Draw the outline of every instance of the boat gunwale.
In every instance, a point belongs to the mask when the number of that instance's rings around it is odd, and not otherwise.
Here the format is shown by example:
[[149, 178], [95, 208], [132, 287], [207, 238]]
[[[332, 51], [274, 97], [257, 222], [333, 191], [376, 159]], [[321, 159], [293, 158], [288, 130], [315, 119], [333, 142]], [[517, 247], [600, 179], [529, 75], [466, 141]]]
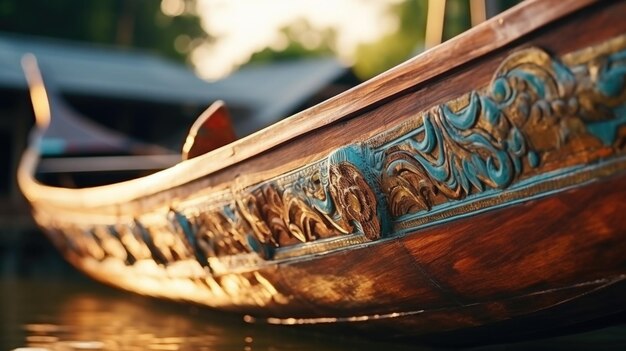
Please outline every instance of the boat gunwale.
[[[198, 157], [181, 162], [170, 168], [142, 177], [118, 183], [87, 188], [73, 189], [45, 185], [35, 180], [33, 175], [39, 158], [38, 151], [31, 145], [24, 153], [18, 169], [18, 182], [25, 197], [35, 206], [41, 202], [68, 208], [94, 208], [118, 205], [162, 192], [197, 180], [252, 158], [297, 138], [376, 107], [382, 102], [397, 96], [438, 76], [489, 54], [554, 21], [576, 12], [600, 0], [531, 0], [522, 3], [446, 42], [429, 50], [341, 94], [248, 136]], [[346, 104], [347, 99], [356, 103]]]

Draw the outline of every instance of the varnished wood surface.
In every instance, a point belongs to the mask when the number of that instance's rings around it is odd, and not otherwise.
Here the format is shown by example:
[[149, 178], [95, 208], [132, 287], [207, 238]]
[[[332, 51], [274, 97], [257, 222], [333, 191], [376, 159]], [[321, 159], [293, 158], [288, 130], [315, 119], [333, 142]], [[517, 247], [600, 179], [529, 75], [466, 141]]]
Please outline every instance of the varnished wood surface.
[[[155, 194], [156, 203], [161, 203], [159, 193], [203, 177], [200, 187], [219, 186], [226, 180], [232, 181], [233, 175], [242, 185], [253, 183], [320, 157], [327, 148], [341, 146], [355, 139], [346, 137], [344, 125], [350, 125], [350, 118], [375, 108], [395, 97], [412, 90], [423, 89], [418, 101], [433, 104], [432, 98], [427, 96], [430, 91], [443, 92], [434, 86], [433, 77], [440, 82], [453, 72], [487, 55], [492, 55], [508, 45], [560, 18], [565, 17], [597, 1], [591, 0], [539, 0], [528, 1], [417, 57], [363, 84], [321, 104], [298, 114], [258, 133], [162, 172], [138, 180], [90, 189], [66, 189], [45, 187], [38, 184], [32, 184], [21, 187], [31, 202], [53, 202], [60, 206], [88, 209], [98, 207], [98, 211], [116, 212], [120, 210], [116, 205], [121, 205], [124, 211], [145, 211], [145, 205], [129, 202], [133, 200], [146, 201], [145, 196]], [[291, 144], [300, 145], [300, 150], [285, 158], [268, 151], [280, 145], [291, 149]], [[388, 125], [377, 122], [368, 123], [368, 114], [363, 114], [358, 125], [368, 127], [369, 136]], [[489, 76], [472, 75], [471, 82], [455, 86], [465, 92], [479, 82], [484, 82]], [[328, 140], [324, 132], [326, 126], [343, 132], [340, 138], [335, 136]], [[565, 42], [573, 48], [583, 42], [561, 40], [562, 35], [558, 42]], [[253, 162], [256, 156], [269, 157], [265, 161]], [[203, 176], [219, 171], [227, 172], [207, 178]], [[393, 123], [401, 122], [402, 117], [394, 114]], [[245, 160], [245, 164], [235, 169], [229, 167]], [[309, 145], [316, 145], [319, 149], [312, 152]], [[354, 130], [353, 134], [363, 138], [367, 137]], [[167, 197], [177, 196], [175, 192], [168, 191]], [[616, 21], [613, 27], [620, 27], [622, 21]], [[279, 167], [274, 166], [278, 159], [283, 160]], [[392, 111], [392, 107], [380, 114], [385, 115]], [[314, 144], [309, 139], [315, 130]], [[412, 104], [413, 108], [425, 107], [419, 104]], [[612, 26], [606, 26], [603, 30], [610, 31]], [[452, 95], [454, 88], [445, 94]], [[18, 177], [23, 180], [27, 175]]]
[[[198, 188], [223, 184], [235, 173], [242, 184], [255, 183], [289, 169], [293, 169], [321, 158], [352, 140], [361, 141], [405, 122], [417, 113], [437, 104], [447, 101], [467, 92], [487, 85], [492, 78], [492, 74], [506, 57], [517, 50], [532, 47], [542, 48], [557, 56], [601, 42], [607, 38], [626, 32], [626, 22], [621, 19], [626, 11], [626, 1], [601, 2], [569, 17], [548, 25], [541, 30], [532, 33], [485, 55], [479, 59], [468, 62], [426, 82], [421, 82], [418, 78], [416, 84], [383, 105], [374, 107], [358, 115], [318, 129], [313, 133], [308, 133], [234, 166], [217, 172], [197, 183]], [[457, 49], [459, 54], [463, 54], [462, 49]], [[571, 37], [577, 40], [563, 40]], [[408, 62], [416, 62], [417, 58]]]
[[[393, 337], [401, 335], [409, 337], [496, 325], [509, 320], [536, 315], [538, 319], [515, 326], [513, 332], [519, 333], [557, 317], [560, 322], [581, 321], [626, 307], [616, 298], [589, 311], [582, 306], [560, 307], [607, 286], [622, 292], [626, 266], [626, 222], [621, 214], [626, 211], [626, 179], [623, 171], [565, 191], [554, 189], [555, 193], [505, 206], [390, 237], [330, 252], [282, 261], [265, 261], [254, 271], [218, 272], [200, 264], [176, 228], [165, 227], [175, 222], [160, 221], [157, 238], [172, 241], [161, 245], [162, 253], [142, 229], [136, 235], [147, 241], [135, 253], [153, 266], [139, 268], [124, 264], [124, 246], [90, 245], [79, 240], [56, 242], [58, 246], [79, 254], [68, 253], [69, 260], [100, 280], [132, 290], [147, 287], [144, 293], [189, 301], [251, 315], [259, 321], [282, 324], [320, 324], [335, 322]], [[542, 1], [527, 3], [501, 18], [454, 40], [348, 93], [290, 119], [294, 130], [286, 133], [284, 139], [271, 138], [248, 150], [244, 146], [258, 138], [287, 130], [283, 123], [242, 142], [193, 159], [158, 176], [116, 186], [72, 191], [34, 187], [29, 195], [38, 211], [75, 213], [86, 221], [100, 214], [135, 218], [155, 209], [171, 216], [181, 201], [228, 188], [236, 190], [321, 159], [339, 147], [368, 139], [412, 119], [421, 111], [487, 85], [501, 62], [512, 54], [528, 47], [538, 47], [556, 56], [596, 45], [626, 32], [626, 2]], [[91, 228], [72, 227], [74, 237], [88, 236], [94, 243], [103, 244]], [[136, 282], [140, 277], [125, 272], [137, 268], [133, 273], [157, 272], [142, 285]], [[229, 149], [235, 154], [224, 157], [225, 163], [210, 162]], [[605, 161], [601, 157], [592, 165], [581, 161], [578, 165], [591, 168]], [[174, 289], [171, 297], [161, 291], [164, 286]], [[316, 112], [310, 121], [297, 122]], [[192, 279], [183, 275], [190, 271], [195, 274]], [[553, 317], [545, 311], [561, 311]], [[60, 238], [52, 229], [51, 238]], [[530, 10], [540, 12], [530, 17]]]
[[[541, 296], [529, 296], [517, 300], [524, 303], [540, 300], [549, 307], [532, 312], [516, 318], [507, 318], [481, 325], [466, 316], [473, 314], [484, 315], [490, 311], [501, 309], [499, 305], [476, 305], [464, 308], [462, 313], [451, 308], [422, 314], [399, 317], [395, 321], [383, 320], [373, 320], [360, 323], [325, 325], [302, 326], [330, 332], [365, 333], [376, 339], [410, 342], [418, 345], [429, 344], [436, 346], [468, 346], [489, 343], [496, 343], [527, 340], [535, 338], [568, 334], [578, 331], [592, 329], [596, 326], [602, 326], [616, 315], [621, 314], [613, 306], [623, 304], [623, 297], [626, 292], [626, 283], [622, 281], [609, 285], [598, 285], [590, 289], [574, 288], [567, 292], [548, 292]], [[429, 333], [434, 325], [452, 325], [459, 326], [462, 321], [465, 328]], [[566, 303], [557, 303], [557, 301], [566, 301]]]
[[[250, 294], [220, 308], [250, 316], [258, 323], [314, 325], [319, 327], [329, 323], [337, 323], [350, 329], [366, 331], [383, 338], [436, 338], [430, 335], [476, 328], [499, 330], [499, 336], [517, 335], [576, 324], [626, 310], [625, 300], [614, 297], [626, 292], [626, 222], [623, 218], [626, 208], [626, 174], [623, 173], [559, 193], [413, 232], [402, 237], [380, 241], [373, 244], [327, 254], [316, 258], [273, 264], [249, 273], [218, 275], [211, 279], [226, 286], [234, 279]], [[84, 266], [80, 257], [68, 256], [74, 264], [107, 283], [116, 285], [121, 277], [98, 274], [99, 266]], [[610, 298], [594, 298], [608, 289]], [[260, 303], [258, 293], [268, 294]], [[196, 302], [210, 304], [210, 300]]]
[[[552, 309], [612, 284], [623, 293], [626, 282], [626, 223], [622, 215], [626, 210], [626, 189], [625, 174], [605, 181], [597, 182], [556, 195], [497, 210], [430, 228], [373, 246], [329, 255], [320, 259], [281, 265], [269, 272], [263, 272], [285, 295], [294, 294], [300, 309], [282, 310], [284, 317], [302, 318], [305, 324], [325, 316], [352, 317], [356, 311], [363, 316], [394, 313], [401, 314], [396, 318], [346, 323], [357, 329], [369, 325], [388, 330], [381, 335], [418, 335], [487, 325]], [[626, 310], [624, 301], [614, 300], [593, 310], [593, 300], [588, 301], [589, 310], [584, 313], [567, 313], [567, 325]], [[562, 320], [559, 314], [546, 313], [537, 321]], [[536, 328], [532, 324], [516, 326], [519, 334]], [[340, 274], [349, 270], [352, 274], [346, 276]]]

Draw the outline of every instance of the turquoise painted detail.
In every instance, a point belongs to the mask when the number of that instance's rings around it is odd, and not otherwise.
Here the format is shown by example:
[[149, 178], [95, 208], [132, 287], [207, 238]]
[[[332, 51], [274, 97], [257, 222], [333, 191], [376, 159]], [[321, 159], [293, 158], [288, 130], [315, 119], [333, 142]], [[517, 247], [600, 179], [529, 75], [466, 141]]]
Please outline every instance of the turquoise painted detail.
[[598, 75], [597, 88], [604, 95], [610, 97], [615, 97], [623, 93], [625, 74], [626, 76], [626, 51], [622, 51], [622, 52], [614, 54], [608, 57], [607, 64], [603, 66]]
[[270, 259], [274, 256], [274, 252], [275, 252], [274, 248], [267, 244], [262, 243], [256, 238], [250, 234], [245, 235], [247, 245], [252, 251], [257, 253], [261, 258], [266, 259]]
[[613, 111], [616, 117], [615, 119], [597, 122], [591, 122], [587, 124], [587, 130], [592, 134], [603, 142], [603, 144], [608, 146], [614, 143], [616, 140], [618, 128], [626, 123], [626, 106], [621, 107], [614, 110]]
[[539, 157], [537, 153], [533, 151], [530, 151], [528, 154], [528, 159], [529, 165], [533, 168], [534, 168], [538, 167], [539, 163]]
[[150, 233], [143, 225], [138, 219], [134, 219], [134, 223], [133, 224], [134, 228], [133, 230], [138, 232], [139, 239], [145, 243], [149, 250], [151, 254], [153, 260], [158, 264], [163, 265], [167, 265], [168, 261], [167, 259], [156, 246], [152, 237]]
[[[169, 211], [166, 229], [159, 220], [145, 228], [139, 218], [127, 224], [138, 241], [144, 241], [156, 263], [165, 265], [182, 257], [193, 258], [185, 246], [167, 244], [172, 239], [184, 239], [195, 251], [195, 259], [208, 267], [208, 257], [232, 256], [254, 252], [264, 259], [280, 258], [281, 248], [303, 245], [307, 256], [316, 245], [305, 246], [316, 240], [334, 244], [315, 253], [326, 253], [337, 248], [335, 238], [348, 234], [362, 242], [361, 233], [368, 239], [391, 238], [413, 232], [420, 228], [560, 191], [585, 181], [569, 176], [612, 165], [623, 165], [626, 155], [623, 133], [619, 131], [626, 123], [626, 49], [609, 55], [605, 47], [586, 62], [570, 67], [535, 48], [520, 51], [503, 61], [489, 85], [481, 90], [470, 92], [456, 100], [415, 114], [407, 123], [374, 138], [340, 148], [319, 161], [288, 173], [242, 189], [235, 186], [207, 200], [200, 218], [187, 217], [182, 213], [196, 213], [197, 202], [189, 202], [195, 211]], [[48, 139], [47, 152], [60, 152], [64, 146]], [[102, 232], [87, 230], [86, 235], [97, 241]], [[215, 234], [198, 232], [205, 223]], [[120, 234], [110, 227], [110, 234], [121, 242]], [[155, 240], [157, 235], [167, 235], [169, 240]], [[229, 247], [221, 255], [215, 247]]]
[[175, 225], [179, 227], [182, 232], [192, 251], [196, 259], [202, 266], [210, 268], [206, 255], [201, 249], [200, 245], [198, 245], [196, 233], [193, 229], [191, 224], [186, 216], [170, 208], [170, 221]]
[[[349, 233], [344, 224], [347, 219], [356, 232], [372, 235], [372, 231], [378, 231], [382, 237], [394, 236], [393, 228], [396, 224], [448, 209], [487, 196], [495, 196], [503, 191], [526, 183], [541, 182], [546, 175], [541, 173], [542, 162], [548, 154], [556, 153], [579, 133], [591, 135], [609, 147], [616, 141], [618, 128], [626, 122], [626, 108], [623, 103], [601, 107], [603, 99], [620, 97], [624, 92], [624, 83], [626, 50], [607, 56], [601, 66], [598, 75], [592, 77], [586, 64], [570, 68], [539, 49], [528, 49], [515, 54], [503, 62], [490, 85], [483, 90], [471, 92], [457, 101], [436, 106], [415, 116], [415, 125], [413, 129], [375, 146], [368, 141], [343, 147], [330, 154], [326, 159], [248, 189], [248, 194], [254, 194], [257, 202], [247, 203], [253, 213], [242, 216], [254, 227], [259, 220], [268, 226], [272, 223], [294, 230], [314, 230], [319, 227]], [[248, 246], [262, 257], [271, 258], [278, 244], [262, 241], [268, 230], [254, 229], [247, 236]], [[354, 203], [342, 203], [344, 195], [362, 202], [370, 192], [375, 203], [375, 218], [364, 219], [348, 210]], [[305, 220], [290, 217], [294, 208], [289, 206], [299, 202]], [[232, 219], [236, 215], [232, 211], [249, 211], [241, 205], [236, 208], [223, 208], [224, 215]], [[598, 103], [584, 104], [579, 101], [581, 95]], [[306, 234], [302, 241], [318, 236]], [[367, 210], [361, 202], [357, 207]], [[276, 229], [269, 228], [272, 236]], [[583, 129], [570, 129], [581, 125]], [[532, 176], [524, 178], [532, 170]]]
[[[597, 90], [606, 97], [613, 98], [617, 98], [624, 93], [626, 74], [626, 50], [608, 56], [605, 63], [599, 71], [596, 83]], [[600, 121], [593, 121], [587, 124], [588, 131], [602, 141], [606, 145], [610, 145], [615, 141], [618, 128], [626, 123], [626, 106], [621, 105], [609, 111], [614, 114], [613, 118]]]
[[45, 138], [45, 137], [39, 140], [39, 151], [42, 156], [58, 156], [64, 154], [67, 146], [66, 140], [55, 138]]
[[[382, 176], [383, 190], [392, 209], [392, 216], [396, 221], [411, 213], [427, 213], [446, 201], [458, 201], [492, 189], [505, 190], [528, 170], [540, 168], [543, 154], [556, 152], [581, 130], [569, 130], [570, 123], [561, 123], [571, 118], [580, 120], [588, 132], [609, 147], [615, 142], [618, 128], [626, 122], [626, 108], [622, 105], [606, 105], [605, 99], [623, 96], [626, 71], [626, 50], [610, 55], [603, 61], [597, 76], [592, 76], [586, 64], [570, 68], [539, 49], [529, 49], [517, 53], [503, 63], [488, 89], [469, 93], [463, 106], [458, 102], [439, 105], [417, 116], [417, 126], [413, 132], [401, 136], [375, 149], [374, 153], [382, 155]], [[544, 133], [542, 137], [553, 139], [539, 141], [542, 146], [538, 150], [533, 144], [533, 134]]]
[[[368, 147], [364, 145], [350, 145], [339, 149], [332, 153], [327, 159], [327, 164], [325, 178], [329, 178], [328, 172], [332, 166], [347, 163], [355, 167], [361, 174], [369, 189], [358, 189], [361, 191], [372, 191], [376, 200], [376, 215], [380, 224], [379, 233], [380, 236], [386, 236], [390, 234], [391, 230], [391, 223], [386, 198], [380, 186], [380, 170], [382, 166], [382, 154], [376, 154]], [[363, 224], [356, 220], [353, 222], [359, 229], [363, 233]], [[367, 206], [372, 204], [361, 204]], [[327, 193], [327, 199], [329, 194]]]

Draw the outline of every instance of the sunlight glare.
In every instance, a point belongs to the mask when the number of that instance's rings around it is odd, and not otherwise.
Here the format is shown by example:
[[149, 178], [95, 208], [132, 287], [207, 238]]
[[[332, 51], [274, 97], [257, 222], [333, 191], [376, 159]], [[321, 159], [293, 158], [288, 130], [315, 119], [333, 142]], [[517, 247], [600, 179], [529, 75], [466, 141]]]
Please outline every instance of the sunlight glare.
[[280, 30], [301, 19], [307, 21], [315, 32], [306, 31], [302, 33], [302, 45], [309, 49], [317, 47], [321, 42], [319, 31], [333, 27], [337, 31], [336, 48], [339, 59], [345, 62], [351, 62], [355, 48], [360, 44], [371, 42], [392, 31], [398, 25], [387, 11], [392, 2], [384, 2], [361, 0], [320, 0], [316, 1], [266, 0], [200, 0], [197, 9], [202, 19], [203, 26], [207, 32], [219, 38], [215, 42], [202, 44], [191, 52], [191, 60], [197, 68], [199, 75], [208, 79], [217, 79], [226, 76], [242, 64], [248, 61], [252, 54], [269, 46], [278, 49], [288, 44]]

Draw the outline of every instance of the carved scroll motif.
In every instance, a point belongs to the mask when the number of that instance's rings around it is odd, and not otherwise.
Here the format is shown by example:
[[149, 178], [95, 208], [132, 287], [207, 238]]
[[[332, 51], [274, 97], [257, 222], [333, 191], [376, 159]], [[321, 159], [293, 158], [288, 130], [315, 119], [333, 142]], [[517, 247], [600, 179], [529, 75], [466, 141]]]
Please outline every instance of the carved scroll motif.
[[517, 180], [539, 173], [583, 162], [597, 150], [623, 146], [616, 139], [617, 128], [623, 124], [626, 113], [614, 109], [626, 101], [624, 85], [625, 52], [599, 57], [585, 64], [568, 67], [539, 49], [533, 48], [516, 53], [503, 62], [488, 88], [481, 92], [473, 92], [453, 102], [437, 106], [417, 116], [417, 123], [409, 137], [401, 137], [388, 148], [378, 151], [384, 154], [381, 182], [393, 217], [429, 210], [435, 206], [492, 189], [504, 189]]
[[369, 239], [374, 240], [380, 238], [380, 223], [377, 212], [377, 201], [376, 197], [363, 177], [356, 167], [348, 163], [342, 163], [330, 166], [330, 192], [334, 202], [341, 217], [353, 225]]
[[250, 224], [257, 239], [263, 243], [278, 247], [301, 242], [306, 242], [339, 234], [338, 230], [324, 216], [309, 205], [304, 196], [300, 197], [291, 189], [279, 192], [274, 184], [270, 184], [258, 188], [250, 193], [246, 194], [240, 204], [240, 209], [246, 219]]
[[250, 251], [247, 245], [247, 241], [245, 236], [249, 229], [244, 220], [233, 210], [233, 206], [228, 205], [219, 209], [202, 211], [192, 218], [194, 230], [196, 234], [197, 247], [201, 254], [206, 258], [233, 255]]
[[349, 234], [361, 235], [370, 240], [393, 235], [391, 222], [398, 223], [440, 207], [482, 194], [496, 194], [524, 180], [540, 179], [542, 175], [568, 167], [588, 164], [623, 152], [626, 147], [626, 37], [620, 37], [604, 44], [556, 59], [539, 49], [533, 48], [514, 53], [501, 64], [488, 87], [417, 114], [406, 124], [358, 144], [349, 145], [333, 152], [327, 158], [284, 175], [240, 189], [229, 189], [199, 204], [184, 201], [168, 212], [147, 214], [127, 223], [111, 223], [100, 228], [64, 223], [50, 225], [55, 243], [81, 257], [91, 257], [99, 260], [114, 257], [129, 263], [150, 258], [163, 265], [179, 260], [197, 260], [206, 266], [208, 259], [255, 252], [265, 259], [271, 259], [273, 251]]

